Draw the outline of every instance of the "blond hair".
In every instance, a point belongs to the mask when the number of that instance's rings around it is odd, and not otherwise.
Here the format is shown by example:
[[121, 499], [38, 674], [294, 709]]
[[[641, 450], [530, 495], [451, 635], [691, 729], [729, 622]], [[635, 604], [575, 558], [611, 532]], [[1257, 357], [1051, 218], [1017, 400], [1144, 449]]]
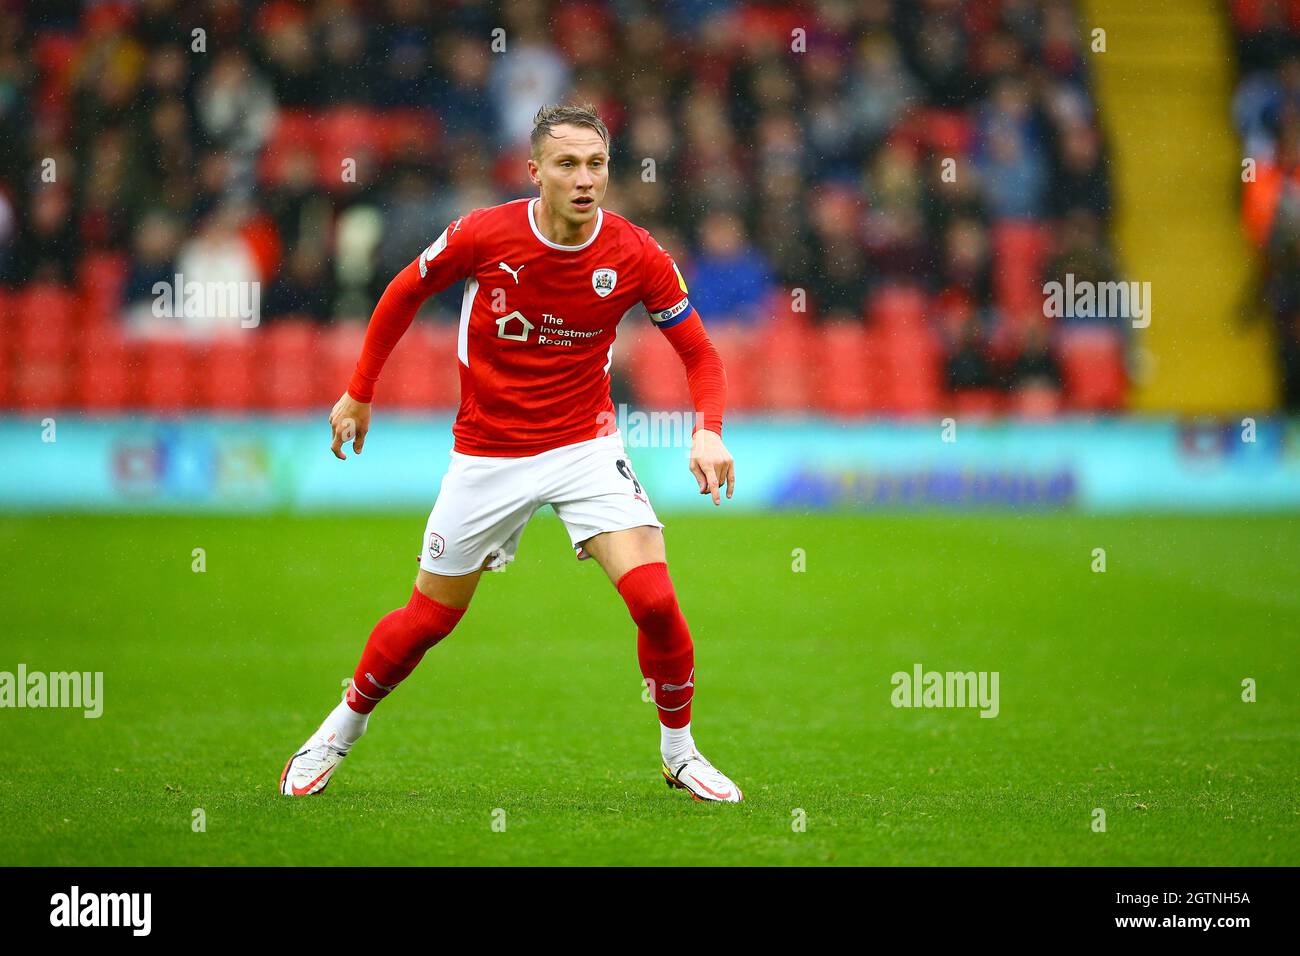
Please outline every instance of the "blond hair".
[[544, 138], [554, 136], [554, 128], [561, 125], [572, 125], [590, 128], [600, 136], [608, 153], [610, 142], [610, 137], [608, 129], [597, 113], [594, 105], [559, 105], [543, 106], [537, 113], [534, 119], [534, 127], [530, 136], [531, 150], [534, 161], [539, 157], [541, 144]]

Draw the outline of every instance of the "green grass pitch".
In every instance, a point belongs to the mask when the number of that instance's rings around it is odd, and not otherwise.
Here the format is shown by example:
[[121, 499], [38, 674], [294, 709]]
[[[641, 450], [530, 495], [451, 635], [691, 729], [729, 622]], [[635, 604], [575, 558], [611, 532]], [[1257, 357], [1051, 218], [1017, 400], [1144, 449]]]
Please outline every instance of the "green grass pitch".
[[[617, 595], [594, 563], [574, 561], [560, 523], [546, 511], [526, 531], [519, 559], [503, 574], [486, 576], [467, 618], [383, 707], [322, 797], [293, 800], [276, 795], [280, 767], [335, 702], [373, 621], [408, 597], [424, 517], [0, 517], [6, 601], [0, 669], [104, 671], [105, 711], [98, 720], [67, 710], [0, 710], [0, 864], [1037, 864], [1295, 864], [1300, 862], [1300, 519], [1279, 517], [729, 516], [668, 516], [669, 563], [697, 645], [696, 741], [747, 793], [742, 806], [699, 805], [660, 781], [653, 705], [642, 701], [633, 630]], [[891, 674], [924, 668], [1000, 672], [1000, 713], [891, 707]], [[1256, 680], [1257, 702], [1242, 702], [1242, 679]], [[1106, 549], [1106, 573], [1090, 570], [1096, 547]], [[206, 572], [191, 571], [193, 548], [205, 549]], [[1106, 811], [1106, 833], [1093, 832], [1094, 808]], [[792, 571], [793, 549], [806, 551], [806, 571]]]

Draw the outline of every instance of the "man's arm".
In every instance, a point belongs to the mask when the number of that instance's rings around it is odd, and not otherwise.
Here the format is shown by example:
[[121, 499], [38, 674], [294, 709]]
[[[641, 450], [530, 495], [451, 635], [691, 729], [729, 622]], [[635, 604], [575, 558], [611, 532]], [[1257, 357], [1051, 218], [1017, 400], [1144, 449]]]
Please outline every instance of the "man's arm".
[[417, 261], [409, 264], [390, 281], [375, 307], [368, 325], [360, 356], [347, 387], [347, 394], [359, 403], [369, 403], [373, 400], [375, 385], [390, 354], [412, 323], [420, 305], [438, 289], [420, 283]]
[[644, 288], [643, 302], [652, 321], [674, 347], [686, 368], [688, 385], [699, 421], [693, 430], [690, 469], [696, 478], [701, 494], [711, 494], [715, 505], [720, 505], [719, 487], [726, 483], [728, 499], [734, 494], [735, 464], [720, 438], [726, 395], [726, 376], [720, 357], [708, 336], [699, 315], [691, 305], [685, 280], [667, 252], [647, 234], [642, 249]]
[[468, 234], [468, 216], [455, 221], [417, 258], [391, 280], [374, 309], [365, 336], [360, 357], [345, 391], [331, 411], [332, 451], [337, 458], [346, 459], [341, 447], [351, 440], [355, 453], [360, 454], [369, 428], [371, 404], [378, 379], [390, 354], [412, 323], [419, 308], [428, 297], [470, 274], [472, 259], [472, 241]]
[[710, 339], [697, 312], [692, 307], [688, 314], [679, 320], [658, 326], [680, 357], [686, 370], [687, 381], [698, 421], [692, 432], [692, 445], [689, 468], [696, 478], [701, 494], [711, 494], [715, 505], [720, 505], [720, 487], [725, 483], [727, 497], [731, 498], [734, 492], [735, 472], [734, 461], [721, 440], [722, 421], [726, 397], [726, 375], [720, 356]]

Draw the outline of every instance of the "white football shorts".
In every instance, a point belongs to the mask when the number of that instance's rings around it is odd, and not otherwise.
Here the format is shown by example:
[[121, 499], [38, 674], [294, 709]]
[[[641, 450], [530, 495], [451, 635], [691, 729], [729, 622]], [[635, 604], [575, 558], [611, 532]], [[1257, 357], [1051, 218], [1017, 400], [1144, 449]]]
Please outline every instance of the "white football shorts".
[[580, 544], [596, 534], [642, 526], [663, 527], [634, 471], [619, 432], [521, 458], [474, 456], [454, 452], [426, 526], [420, 558], [421, 569], [440, 575], [461, 575], [483, 568], [499, 571], [514, 559], [525, 526], [537, 510], [549, 504], [565, 525], [578, 557], [585, 558]]

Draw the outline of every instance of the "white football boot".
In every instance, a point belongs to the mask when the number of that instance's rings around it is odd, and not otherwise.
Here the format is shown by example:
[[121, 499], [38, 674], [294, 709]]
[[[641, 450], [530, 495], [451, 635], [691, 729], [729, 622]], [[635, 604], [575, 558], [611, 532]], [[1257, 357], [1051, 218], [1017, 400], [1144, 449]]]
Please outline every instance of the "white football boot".
[[334, 771], [349, 751], [332, 745], [337, 734], [317, 731], [286, 764], [280, 779], [280, 794], [288, 796], [306, 796], [323, 792], [328, 784]]
[[686, 790], [698, 801], [737, 803], [743, 801], [743, 792], [734, 782], [716, 768], [695, 749], [686, 759], [674, 762], [675, 766], [670, 767], [666, 761], [661, 768], [667, 787]]

